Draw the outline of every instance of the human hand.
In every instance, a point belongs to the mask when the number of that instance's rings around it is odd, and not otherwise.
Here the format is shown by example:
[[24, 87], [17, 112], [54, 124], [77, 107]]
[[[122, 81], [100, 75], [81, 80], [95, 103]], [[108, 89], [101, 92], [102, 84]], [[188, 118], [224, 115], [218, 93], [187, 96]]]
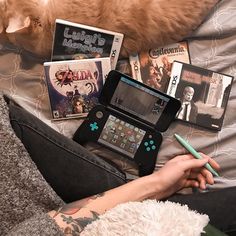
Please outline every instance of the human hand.
[[194, 158], [191, 154], [177, 156], [169, 161], [158, 171], [151, 174], [152, 178], [157, 178], [160, 186], [157, 186], [158, 189], [155, 191], [159, 194], [161, 191], [161, 198], [165, 198], [171, 195], [184, 188], [189, 187], [196, 187], [201, 189], [205, 189], [207, 184], [214, 184], [214, 179], [212, 173], [203, 166], [208, 162], [214, 169], [219, 170], [220, 168], [219, 164], [207, 155], [200, 153], [203, 158], [199, 159]]

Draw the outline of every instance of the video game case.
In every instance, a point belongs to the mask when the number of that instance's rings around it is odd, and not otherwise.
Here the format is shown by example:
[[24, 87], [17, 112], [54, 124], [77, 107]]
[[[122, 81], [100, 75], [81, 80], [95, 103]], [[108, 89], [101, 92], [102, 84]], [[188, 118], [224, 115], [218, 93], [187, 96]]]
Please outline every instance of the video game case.
[[167, 92], [167, 94], [176, 98], [180, 100], [182, 105], [178, 113], [177, 114], [177, 118], [184, 121], [217, 131], [221, 130], [226, 109], [232, 85], [233, 76], [228, 75], [188, 64], [177, 61], [175, 61], [172, 66], [171, 77]]
[[73, 60], [93, 58], [99, 58], [110, 57], [111, 65], [111, 69], [115, 69], [119, 55], [123, 40], [124, 35], [123, 34], [98, 28], [71, 22], [59, 19], [56, 19], [53, 44], [52, 49], [52, 53], [51, 60], [54, 61]]
[[116, 66], [116, 70], [131, 77], [132, 77], [132, 73], [131, 68], [129, 61], [129, 59], [127, 58], [123, 59], [119, 59]]
[[131, 67], [132, 71], [132, 77], [137, 80], [163, 92], [166, 92], [167, 90], [170, 78], [171, 69], [173, 61], [176, 60], [181, 61], [185, 63], [190, 63], [190, 58], [188, 45], [188, 41], [183, 41], [176, 43], [157, 48], [151, 49], [147, 51], [140, 52], [139, 54], [133, 55], [129, 57]]
[[106, 78], [111, 69], [109, 56], [108, 58], [98, 58], [92, 59], [76, 60], [52, 62], [44, 62], [45, 76], [47, 84], [50, 103], [52, 113], [52, 117], [54, 120], [69, 119], [73, 118], [86, 117], [88, 113], [98, 102], [98, 98]]

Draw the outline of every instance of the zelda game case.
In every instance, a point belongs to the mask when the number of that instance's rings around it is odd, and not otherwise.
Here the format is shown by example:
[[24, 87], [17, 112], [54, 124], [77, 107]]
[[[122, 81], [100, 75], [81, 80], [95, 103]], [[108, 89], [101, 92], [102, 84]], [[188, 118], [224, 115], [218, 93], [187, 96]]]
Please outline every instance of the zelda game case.
[[60, 19], [56, 19], [53, 44], [52, 49], [52, 55], [51, 57], [52, 61], [58, 61], [80, 59], [97, 58], [110, 57], [111, 63], [111, 68], [115, 69], [116, 65], [119, 55], [123, 40], [124, 35], [123, 34], [98, 28], [80, 24], [74, 23]]
[[163, 92], [166, 92], [169, 83], [172, 64], [174, 60], [176, 60], [187, 63], [190, 63], [190, 59], [188, 45], [187, 41], [180, 42], [153, 49], [148, 50], [135, 55], [131, 55], [129, 58], [131, 66], [132, 72], [132, 77], [137, 80]]
[[177, 118], [200, 126], [214, 130], [221, 130], [230, 92], [232, 86], [233, 76], [228, 75], [216, 72], [210, 70], [187, 64], [177, 61], [175, 61], [172, 66], [171, 77], [167, 92], [167, 94], [176, 98], [180, 100], [182, 104], [181, 108], [177, 114]]
[[111, 69], [110, 62], [110, 58], [94, 58], [96, 59], [73, 60], [68, 61], [50, 62], [45, 62], [44, 64], [45, 74], [48, 90], [53, 120], [68, 119], [82, 117], [86, 117], [91, 108], [95, 106], [98, 102], [98, 97], [100, 93], [104, 83], [107, 75]]

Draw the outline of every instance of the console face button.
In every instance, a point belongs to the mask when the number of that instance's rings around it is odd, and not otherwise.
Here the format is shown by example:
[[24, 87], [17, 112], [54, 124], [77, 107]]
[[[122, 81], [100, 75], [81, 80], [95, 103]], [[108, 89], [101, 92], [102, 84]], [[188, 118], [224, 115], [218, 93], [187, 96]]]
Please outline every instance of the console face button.
[[156, 148], [156, 146], [154, 144], [151, 148], [153, 149], [151, 150], [155, 150]]
[[96, 117], [99, 119], [103, 118], [103, 114], [104, 115], [102, 111], [97, 111], [96, 113]]
[[149, 141], [145, 141], [144, 144], [146, 151], [149, 152], [152, 150], [154, 150], [152, 151], [156, 150], [156, 146], [154, 140], [150, 139]]

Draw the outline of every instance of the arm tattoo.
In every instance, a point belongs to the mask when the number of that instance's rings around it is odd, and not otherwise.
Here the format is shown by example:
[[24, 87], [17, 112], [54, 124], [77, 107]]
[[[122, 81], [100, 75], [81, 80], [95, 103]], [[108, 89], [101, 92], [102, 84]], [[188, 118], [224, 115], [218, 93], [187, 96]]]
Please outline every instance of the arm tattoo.
[[69, 204], [67, 204], [57, 210], [56, 214], [52, 217], [55, 218], [58, 214], [62, 214], [61, 215], [62, 220], [69, 225], [64, 229], [64, 233], [65, 235], [76, 236], [80, 234], [86, 226], [95, 220], [99, 218], [99, 214], [95, 211], [91, 211], [89, 212], [93, 215], [90, 217], [83, 217], [75, 218], [71, 217], [76, 213], [83, 208], [86, 208], [87, 204], [92, 200], [94, 200], [100, 197], [104, 196], [104, 193], [100, 194], [98, 194], [94, 196], [83, 199]]
[[64, 222], [66, 222], [69, 226], [64, 229], [64, 234], [67, 235], [78, 236], [84, 229], [87, 225], [99, 218], [99, 214], [93, 211], [89, 211], [92, 213], [92, 217], [85, 217], [77, 218], [73, 218], [70, 216], [61, 215], [62, 218]]
[[68, 215], [72, 215], [78, 212], [80, 209], [85, 208], [88, 203], [92, 200], [94, 200], [105, 195], [106, 194], [102, 193], [100, 194], [95, 195], [91, 197], [90, 197], [80, 200], [67, 204], [62, 207], [59, 208], [53, 218], [55, 218], [59, 213]]

